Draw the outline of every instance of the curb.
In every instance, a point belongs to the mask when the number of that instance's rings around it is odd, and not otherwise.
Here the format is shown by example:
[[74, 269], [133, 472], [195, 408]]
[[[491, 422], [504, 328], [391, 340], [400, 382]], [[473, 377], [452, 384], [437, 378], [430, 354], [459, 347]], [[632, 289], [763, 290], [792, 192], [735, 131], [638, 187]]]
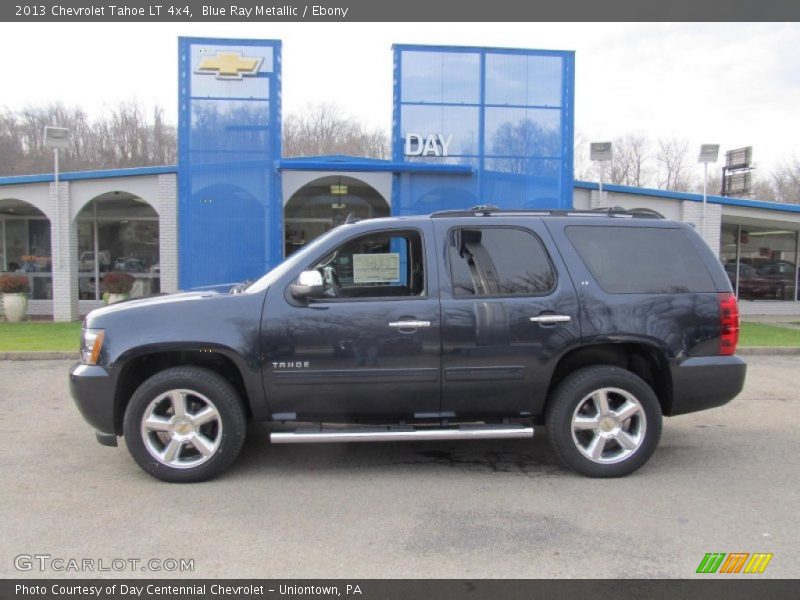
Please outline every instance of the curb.
[[744, 356], [775, 356], [800, 355], [800, 347], [745, 347], [737, 349], [736, 354]]
[[80, 356], [79, 352], [71, 351], [29, 351], [27, 352], [0, 352], [0, 360], [19, 361], [44, 360], [60, 360], [69, 359], [78, 360]]
[[[79, 352], [67, 351], [30, 351], [28, 352], [0, 352], [0, 360], [15, 361], [50, 360], [68, 360], [66, 359], [78, 360], [80, 356]], [[742, 347], [737, 350], [737, 355], [746, 356], [791, 356], [800, 355], [800, 347]]]

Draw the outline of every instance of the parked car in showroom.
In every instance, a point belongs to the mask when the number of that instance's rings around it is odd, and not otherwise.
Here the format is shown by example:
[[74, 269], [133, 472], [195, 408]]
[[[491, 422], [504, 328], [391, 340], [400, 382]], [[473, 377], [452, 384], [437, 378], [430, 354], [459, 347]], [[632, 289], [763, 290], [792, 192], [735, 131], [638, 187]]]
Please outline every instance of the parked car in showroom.
[[[95, 269], [95, 253], [92, 251], [83, 251], [79, 257], [79, 271], [86, 272], [93, 272]], [[109, 251], [98, 251], [99, 261], [99, 270], [102, 272], [108, 271], [111, 264], [111, 257]]]
[[625, 476], [645, 464], [658, 446], [663, 418], [722, 406], [742, 390], [747, 366], [735, 353], [738, 337], [738, 307], [728, 277], [714, 254], [690, 226], [635, 212], [500, 211], [492, 206], [416, 217], [373, 219], [343, 224], [309, 243], [257, 281], [225, 291], [202, 290], [124, 302], [93, 311], [85, 319], [81, 342], [81, 362], [70, 371], [71, 394], [101, 443], [114, 446], [122, 435], [133, 458], [149, 475], [171, 482], [201, 481], [219, 474], [232, 464], [242, 447], [248, 419], [269, 422], [271, 443], [311, 443], [509, 438], [528, 440], [542, 424], [559, 458], [576, 472], [595, 477]]

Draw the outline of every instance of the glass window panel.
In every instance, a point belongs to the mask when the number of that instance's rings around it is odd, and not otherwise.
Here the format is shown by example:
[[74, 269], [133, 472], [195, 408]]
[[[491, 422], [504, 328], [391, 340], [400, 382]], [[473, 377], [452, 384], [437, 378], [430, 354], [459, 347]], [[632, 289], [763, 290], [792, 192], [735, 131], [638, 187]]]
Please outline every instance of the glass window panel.
[[562, 153], [560, 111], [545, 109], [507, 108], [486, 108], [486, 155], [499, 156], [540, 157], [560, 157]]
[[528, 56], [516, 54], [489, 53], [486, 57], [486, 103], [491, 104], [529, 105], [560, 107], [562, 100], [562, 58], [553, 56]]
[[23, 257], [22, 268], [28, 274], [31, 286], [31, 298], [37, 300], [43, 300], [52, 299], [52, 293], [51, 258], [50, 227], [49, 221], [44, 219], [29, 219], [28, 224], [28, 255]]
[[736, 290], [737, 283], [736, 278], [736, 270], [738, 239], [738, 225], [732, 224], [723, 224], [721, 229], [720, 252], [720, 260], [731, 283], [732, 287]]
[[608, 293], [639, 293], [646, 294], [715, 292], [716, 288], [702, 259], [681, 229], [642, 227], [583, 226], [569, 226], [565, 230], [571, 242], [602, 289]]
[[489, 228], [470, 228], [456, 229], [450, 232], [448, 250], [454, 296], [540, 295], [547, 294], [555, 285], [555, 275], [548, 255], [540, 239], [530, 232], [518, 228], [504, 227]]
[[29, 220], [29, 261], [33, 263], [32, 267], [37, 271], [51, 271], [51, 255], [50, 224], [48, 220]]
[[403, 102], [452, 103], [477, 104], [480, 99], [480, 54], [453, 51], [449, 53], [405, 51], [402, 55], [402, 71], [401, 90]]
[[738, 288], [740, 298], [747, 300], [792, 300], [798, 298], [795, 286], [797, 275], [797, 232], [789, 229], [768, 229], [742, 225], [740, 237], [740, 264]]
[[[416, 133], [424, 136], [432, 134], [444, 135], [446, 140], [452, 135], [448, 147], [448, 155], [452, 157], [459, 155], [477, 155], [479, 148], [479, 109], [474, 107], [430, 106], [407, 105], [402, 107], [401, 121], [402, 125], [401, 136], [405, 141], [407, 133]], [[435, 157], [425, 157], [425, 162], [429, 162]]]
[[6, 258], [9, 271], [14, 271], [22, 269], [22, 257], [28, 254], [27, 237], [27, 221], [23, 219], [6, 219]]
[[425, 276], [421, 237], [416, 231], [371, 234], [348, 241], [313, 267], [321, 273], [325, 282], [325, 296], [332, 298], [379, 298], [405, 296], [420, 296], [425, 294]]

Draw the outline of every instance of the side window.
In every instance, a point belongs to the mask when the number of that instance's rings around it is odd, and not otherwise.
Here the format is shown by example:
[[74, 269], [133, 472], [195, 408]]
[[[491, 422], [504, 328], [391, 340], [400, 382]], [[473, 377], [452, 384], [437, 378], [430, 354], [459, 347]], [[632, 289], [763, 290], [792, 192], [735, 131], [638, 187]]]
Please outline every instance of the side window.
[[555, 274], [549, 257], [540, 239], [531, 232], [515, 227], [485, 227], [481, 228], [458, 228], [450, 231], [448, 241], [448, 253], [454, 296], [539, 295], [549, 294], [555, 284]]
[[324, 297], [332, 298], [374, 298], [425, 296], [425, 280], [423, 247], [420, 233], [413, 231], [371, 233], [349, 241], [327, 256], [313, 267], [322, 274], [325, 287]]
[[716, 288], [702, 258], [683, 230], [675, 228], [632, 226], [580, 226], [566, 226], [565, 231], [572, 244], [602, 289], [608, 293], [638, 293], [647, 294], [715, 292]]

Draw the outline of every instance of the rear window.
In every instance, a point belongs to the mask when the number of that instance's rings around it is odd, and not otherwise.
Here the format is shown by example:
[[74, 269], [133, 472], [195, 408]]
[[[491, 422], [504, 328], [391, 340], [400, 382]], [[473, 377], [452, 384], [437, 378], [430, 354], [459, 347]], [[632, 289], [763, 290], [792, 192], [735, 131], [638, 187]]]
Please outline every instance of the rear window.
[[603, 290], [609, 293], [691, 293], [716, 291], [711, 275], [691, 241], [681, 229], [654, 228], [650, 227], [567, 226], [566, 233], [586, 265]]

